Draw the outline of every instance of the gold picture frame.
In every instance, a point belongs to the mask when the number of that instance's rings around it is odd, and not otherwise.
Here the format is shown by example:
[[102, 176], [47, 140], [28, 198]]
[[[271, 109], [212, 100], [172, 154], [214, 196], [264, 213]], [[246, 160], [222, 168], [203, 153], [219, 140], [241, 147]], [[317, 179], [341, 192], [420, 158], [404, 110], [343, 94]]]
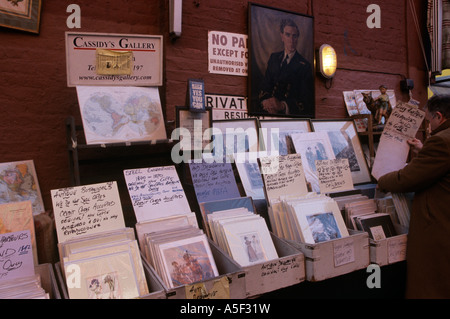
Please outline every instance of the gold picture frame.
[[0, 0], [0, 26], [11, 28], [34, 33], [39, 34], [40, 19], [41, 5], [41, 0]]

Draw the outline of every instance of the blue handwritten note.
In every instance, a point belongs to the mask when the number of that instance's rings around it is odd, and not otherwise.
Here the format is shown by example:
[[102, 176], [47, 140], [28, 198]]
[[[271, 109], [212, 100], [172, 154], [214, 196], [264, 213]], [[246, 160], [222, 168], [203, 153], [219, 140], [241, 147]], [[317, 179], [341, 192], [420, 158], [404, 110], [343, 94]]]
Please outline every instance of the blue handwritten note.
[[238, 189], [231, 163], [215, 163], [217, 162], [209, 163], [204, 162], [202, 163], [190, 163], [189, 166], [194, 187], [198, 203], [240, 197], [239, 189]]
[[30, 231], [28, 230], [14, 232], [1, 234], [0, 237], [0, 282], [7, 281], [13, 279], [31, 276], [35, 275], [34, 266], [33, 252], [32, 248]]

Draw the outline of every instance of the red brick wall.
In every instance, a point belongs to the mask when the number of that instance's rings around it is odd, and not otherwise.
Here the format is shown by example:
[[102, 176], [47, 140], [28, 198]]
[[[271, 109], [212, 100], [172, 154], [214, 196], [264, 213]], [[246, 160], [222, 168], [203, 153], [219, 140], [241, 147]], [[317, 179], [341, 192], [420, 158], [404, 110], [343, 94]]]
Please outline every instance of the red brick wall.
[[[71, 31], [66, 24], [68, 5], [73, 3], [81, 6], [81, 28], [75, 31], [86, 32], [153, 34], [162, 34], [164, 38], [164, 84], [160, 90], [167, 121], [174, 121], [174, 106], [185, 104], [187, 78], [204, 78], [207, 93], [247, 95], [247, 81], [245, 77], [209, 74], [207, 68], [207, 32], [211, 30], [246, 34], [248, 30], [247, 11], [249, 2], [242, 0], [184, 0], [183, 5], [183, 22], [181, 38], [170, 42], [168, 35], [168, 0], [136, 1], [122, 0], [106, 1], [72, 0], [68, 1], [43, 1], [39, 35], [0, 27], [0, 105], [2, 124], [0, 128], [0, 162], [33, 159], [35, 164], [46, 207], [51, 210], [50, 189], [69, 186], [68, 156], [66, 151], [65, 120], [70, 114], [80, 121], [75, 88], [67, 88], [66, 75], [64, 31]], [[276, 1], [260, 0], [260, 4], [314, 16], [315, 48], [327, 42], [336, 48], [338, 59], [338, 71], [330, 89], [326, 89], [321, 78], [316, 76], [316, 117], [321, 118], [341, 118], [347, 116], [342, 94], [344, 90], [375, 88], [382, 83], [395, 90], [397, 99], [407, 100], [408, 96], [401, 92], [399, 83], [403, 76], [415, 80], [414, 98], [424, 103], [427, 97], [425, 67], [410, 10], [406, 1], [380, 0], [376, 1], [356, 0], [331, 1], [327, 0], [280, 0]], [[381, 6], [381, 29], [369, 29], [366, 25], [367, 14], [366, 9], [371, 2]], [[422, 12], [424, 0], [415, 0], [417, 12]]]

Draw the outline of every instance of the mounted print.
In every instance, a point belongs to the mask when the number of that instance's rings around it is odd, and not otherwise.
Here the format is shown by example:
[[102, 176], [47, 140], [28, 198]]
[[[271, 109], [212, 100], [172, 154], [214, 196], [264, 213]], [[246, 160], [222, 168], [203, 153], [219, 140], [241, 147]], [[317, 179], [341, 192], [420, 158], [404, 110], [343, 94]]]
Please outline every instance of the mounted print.
[[266, 115], [311, 118], [315, 117], [314, 94], [314, 46], [313, 17], [296, 13], [254, 4], [249, 4], [249, 74], [248, 78], [249, 114], [254, 115]]
[[35, 33], [39, 33], [40, 18], [41, 4], [41, 0], [0, 0], [0, 26], [2, 26], [20, 30]]

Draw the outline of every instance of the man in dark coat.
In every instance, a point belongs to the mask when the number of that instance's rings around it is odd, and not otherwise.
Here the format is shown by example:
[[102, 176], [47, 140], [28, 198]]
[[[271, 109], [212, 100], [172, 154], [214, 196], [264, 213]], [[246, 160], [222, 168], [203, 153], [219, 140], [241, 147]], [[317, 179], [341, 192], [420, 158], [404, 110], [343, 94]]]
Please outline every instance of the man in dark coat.
[[407, 277], [406, 298], [450, 298], [450, 158], [450, 96], [432, 96], [425, 107], [426, 118], [430, 123], [431, 135], [423, 144], [416, 139], [409, 141], [410, 145], [418, 151], [417, 155], [402, 169], [387, 174], [379, 178], [378, 183], [379, 189], [386, 192], [415, 192], [411, 214], [406, 253], [407, 267]]
[[261, 84], [261, 89], [259, 96], [262, 108], [269, 113], [274, 114], [309, 115], [313, 114], [314, 84], [312, 66], [296, 49], [300, 33], [296, 24], [291, 19], [286, 19], [281, 22], [280, 28], [281, 38], [284, 45], [284, 50], [280, 52], [272, 53], [269, 59], [264, 78]]

